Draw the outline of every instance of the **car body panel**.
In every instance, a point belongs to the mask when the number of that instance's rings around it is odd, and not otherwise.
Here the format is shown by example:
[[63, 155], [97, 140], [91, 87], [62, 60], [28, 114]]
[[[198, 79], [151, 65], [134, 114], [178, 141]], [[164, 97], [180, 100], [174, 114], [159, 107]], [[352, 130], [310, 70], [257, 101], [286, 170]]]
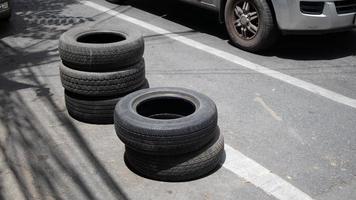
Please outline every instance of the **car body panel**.
[[[273, 5], [276, 17], [277, 24], [282, 31], [320, 31], [335, 30], [339, 29], [342, 30], [346, 28], [352, 28], [354, 25], [354, 20], [355, 12], [348, 13], [344, 14], [338, 14], [334, 2], [343, 0], [317, 0], [317, 2], [325, 2], [323, 12], [318, 15], [305, 14], [300, 11], [300, 0], [272, 0]], [[316, 2], [315, 0], [304, 0], [302, 1]]]
[[[281, 31], [285, 32], [312, 31], [320, 32], [350, 29], [354, 27], [355, 13], [338, 14], [334, 2], [339, 1], [345, 1], [343, 0], [268, 0], [273, 8], [275, 15], [276, 23]], [[205, 8], [211, 9], [216, 11], [220, 13], [220, 19], [223, 23], [224, 17], [224, 13], [226, 0], [180, 0], [187, 2], [195, 4]], [[300, 11], [300, 1], [315, 2], [325, 2], [324, 10], [323, 10], [322, 14], [318, 15], [305, 14]]]

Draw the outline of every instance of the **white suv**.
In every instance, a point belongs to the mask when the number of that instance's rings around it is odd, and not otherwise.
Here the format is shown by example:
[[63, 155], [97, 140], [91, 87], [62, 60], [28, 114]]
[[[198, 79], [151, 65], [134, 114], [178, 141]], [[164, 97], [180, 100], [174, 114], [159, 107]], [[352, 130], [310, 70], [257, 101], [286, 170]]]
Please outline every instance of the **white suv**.
[[[247, 51], [255, 52], [263, 50], [269, 47], [273, 44], [280, 33], [287, 34], [311, 34], [338, 31], [347, 31], [353, 29], [356, 25], [355, 19], [356, 11], [356, 0], [180, 0], [217, 11], [221, 22], [225, 24], [229, 35], [233, 44]], [[115, 3], [121, 3], [126, 0], [106, 0]]]
[[275, 40], [277, 35], [281, 32], [284, 34], [307, 33], [321, 33], [333, 31], [340, 31], [351, 30], [355, 25], [356, 0], [181, 0], [212, 9], [220, 13], [220, 20], [225, 23], [232, 42], [237, 46], [243, 49], [254, 52], [268, 48]]

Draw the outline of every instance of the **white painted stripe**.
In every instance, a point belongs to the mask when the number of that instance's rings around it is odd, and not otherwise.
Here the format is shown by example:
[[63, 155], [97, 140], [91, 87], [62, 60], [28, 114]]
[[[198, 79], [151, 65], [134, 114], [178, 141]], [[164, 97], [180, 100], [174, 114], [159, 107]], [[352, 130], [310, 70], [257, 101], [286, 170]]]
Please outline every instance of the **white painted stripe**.
[[121, 19], [122, 19], [147, 29], [156, 33], [164, 35], [174, 40], [178, 41], [187, 45], [214, 55], [239, 65], [244, 67], [266, 75], [295, 86], [306, 90], [313, 93], [324, 97], [334, 101], [351, 107], [356, 108], [356, 100], [342, 95], [313, 84], [276, 71], [251, 62], [245, 59], [229, 53], [220, 50], [198, 42], [188, 38], [184, 37], [148, 23], [128, 16], [95, 3], [88, 1], [79, 1], [83, 4]]
[[273, 173], [256, 162], [249, 158], [244, 155], [238, 151], [227, 145], [225, 145], [226, 158], [225, 162], [222, 166], [239, 176], [248, 181], [257, 187], [263, 190], [268, 194], [273, 196], [278, 199], [283, 200], [313, 200], [312, 198], [300, 190]]

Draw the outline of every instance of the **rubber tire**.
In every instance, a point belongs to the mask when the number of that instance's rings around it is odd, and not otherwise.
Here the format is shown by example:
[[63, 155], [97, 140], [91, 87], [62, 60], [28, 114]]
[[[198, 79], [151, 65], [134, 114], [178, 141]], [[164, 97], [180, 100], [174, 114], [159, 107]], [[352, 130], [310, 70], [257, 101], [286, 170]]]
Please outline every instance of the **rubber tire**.
[[[141, 33], [131, 29], [121, 27], [117, 28], [103, 28], [99, 29], [87, 27], [76, 27], [62, 34], [59, 40], [59, 53], [63, 63], [70, 68], [77, 69], [83, 71], [99, 72], [115, 71], [124, 68], [140, 61], [142, 58], [144, 51], [144, 41]], [[111, 43], [98, 44], [77, 42], [77, 39], [84, 34], [101, 33], [109, 33], [118, 34], [126, 39], [122, 41]]]
[[147, 178], [162, 181], [176, 182], [179, 181], [188, 181], [203, 177], [203, 176], [207, 175], [219, 166], [223, 157], [224, 149], [224, 142], [223, 135], [216, 131], [215, 137], [204, 147], [198, 151], [172, 157], [173, 156], [160, 156], [148, 155], [137, 152], [126, 146], [125, 159], [129, 168], [136, 173]]
[[67, 90], [74, 93], [89, 96], [115, 96], [129, 92], [134, 90], [138, 88], [144, 83], [145, 79], [145, 64], [143, 58], [140, 62], [129, 68], [120, 71], [114, 72], [85, 72], [71, 69], [60, 63], [60, 75], [63, 87]]
[[[135, 150], [146, 154], [159, 155], [175, 155], [195, 151], [207, 144], [214, 136], [214, 132], [217, 127], [217, 111], [215, 103], [208, 97], [197, 92], [181, 88], [152, 88], [138, 91], [124, 97], [116, 106], [114, 115], [116, 132], [118, 136], [126, 145]], [[135, 107], [141, 102], [158, 97], [177, 97], [182, 98], [194, 104], [197, 109], [191, 115], [176, 119], [164, 120], [148, 118], [138, 114]]]
[[233, 19], [232, 15], [234, 15], [234, 9], [236, 5], [239, 0], [228, 0], [225, 7], [225, 24], [226, 28], [231, 40], [232, 44], [244, 50], [251, 52], [259, 52], [263, 50], [267, 49], [273, 45], [276, 41], [279, 35], [279, 33], [274, 20], [272, 11], [269, 5], [266, 0], [248, 0], [249, 2], [254, 4], [259, 14], [259, 29], [256, 36], [252, 39], [247, 41], [241, 38], [237, 35], [236, 30], [233, 24]]
[[[120, 100], [124, 95], [116, 97], [100, 97], [98, 98], [79, 95], [65, 90], [65, 101], [68, 112], [70, 116], [79, 121], [92, 124], [113, 124], [114, 122], [113, 118], [115, 106]], [[149, 88], [149, 84], [146, 79], [144, 85], [137, 89], [138, 90]]]

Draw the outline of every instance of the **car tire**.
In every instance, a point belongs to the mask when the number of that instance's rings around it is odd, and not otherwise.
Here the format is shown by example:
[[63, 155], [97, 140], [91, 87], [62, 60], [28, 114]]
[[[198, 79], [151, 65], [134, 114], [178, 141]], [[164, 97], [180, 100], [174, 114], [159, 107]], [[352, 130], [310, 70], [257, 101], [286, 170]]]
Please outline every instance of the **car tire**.
[[71, 68], [83, 71], [100, 72], [115, 71], [121, 68], [124, 68], [139, 62], [142, 58], [144, 51], [144, 42], [141, 34], [134, 30], [120, 27], [121, 28], [108, 28], [100, 29], [84, 27], [77, 27], [79, 28], [74, 28], [62, 34], [59, 40], [59, 53], [63, 63], [67, 66]]
[[213, 138], [215, 129], [217, 128], [217, 110], [214, 102], [208, 97], [197, 92], [181, 88], [152, 88], [138, 91], [130, 94], [125, 97], [117, 104], [114, 115], [116, 132], [119, 138], [128, 146], [136, 151], [147, 154], [162, 155], [175, 155], [194, 151], [200, 148], [206, 144]]
[[[116, 97], [90, 97], [76, 94], [69, 91], [65, 90], [65, 101], [68, 112], [70, 116], [79, 121], [87, 123], [96, 124], [113, 124], [114, 121], [113, 118], [115, 106], [120, 100], [124, 95]], [[145, 83], [139, 88], [137, 90], [149, 88], [149, 84], [147, 80], [145, 80]]]
[[145, 79], [145, 64], [142, 58], [141, 61], [130, 67], [119, 71], [113, 72], [88, 72], [75, 70], [68, 67], [63, 64], [60, 64], [60, 75], [63, 87], [67, 90], [74, 93], [82, 95], [91, 96], [116, 96], [120, 94], [124, 94], [128, 92], [133, 91], [138, 88], [144, 83]]
[[270, 47], [276, 40], [279, 34], [274, 20], [273, 13], [269, 4], [264, 0], [228, 0], [226, 4], [225, 11], [225, 22], [226, 28], [231, 40], [232, 44], [244, 50], [252, 52], [258, 52], [266, 49]]
[[200, 178], [210, 173], [220, 165], [223, 157], [224, 149], [224, 142], [223, 135], [219, 133], [219, 130], [217, 129], [215, 136], [208, 144], [198, 151], [175, 156], [159, 156], [143, 154], [126, 147], [125, 160], [130, 169], [140, 175], [152, 179], [162, 181], [169, 181], [173, 182], [178, 181], [188, 181]]

